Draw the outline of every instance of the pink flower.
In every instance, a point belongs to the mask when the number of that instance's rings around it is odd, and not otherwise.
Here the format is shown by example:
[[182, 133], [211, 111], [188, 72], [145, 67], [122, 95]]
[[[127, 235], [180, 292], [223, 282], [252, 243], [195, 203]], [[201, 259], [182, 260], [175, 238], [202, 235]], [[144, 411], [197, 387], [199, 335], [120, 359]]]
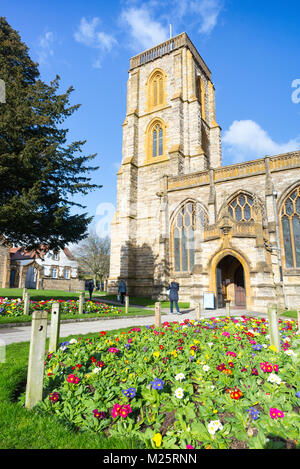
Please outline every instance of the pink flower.
[[228, 356], [229, 354], [231, 356], [236, 357], [236, 353], [229, 351], [228, 351], [226, 355]]
[[69, 374], [67, 378], [67, 382], [74, 384], [78, 384], [79, 380], [80, 382], [79, 378], [74, 375], [70, 374]]
[[193, 449], [195, 448], [191, 445], [187, 444], [186, 448], [189, 449]]
[[283, 418], [284, 417], [284, 413], [280, 410], [276, 408], [270, 408], [270, 417], [273, 419]]

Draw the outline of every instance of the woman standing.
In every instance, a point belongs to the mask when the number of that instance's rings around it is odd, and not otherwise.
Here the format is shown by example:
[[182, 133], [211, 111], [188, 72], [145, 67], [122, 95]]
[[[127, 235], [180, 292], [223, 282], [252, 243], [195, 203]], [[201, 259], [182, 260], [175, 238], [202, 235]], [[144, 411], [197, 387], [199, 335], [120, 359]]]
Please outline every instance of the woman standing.
[[169, 292], [170, 306], [170, 313], [172, 314], [176, 314], [176, 313], [173, 313], [173, 303], [175, 303], [175, 305], [177, 313], [178, 314], [182, 314], [179, 310], [178, 302], [178, 298], [179, 284], [175, 281], [177, 280], [173, 279], [170, 284], [168, 288]]

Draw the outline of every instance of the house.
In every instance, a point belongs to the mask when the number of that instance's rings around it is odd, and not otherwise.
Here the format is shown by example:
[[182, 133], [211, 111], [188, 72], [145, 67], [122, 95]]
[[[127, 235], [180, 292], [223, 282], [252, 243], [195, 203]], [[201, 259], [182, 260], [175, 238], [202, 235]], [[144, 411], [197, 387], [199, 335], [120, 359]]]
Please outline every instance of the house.
[[38, 251], [27, 251], [22, 247], [14, 247], [9, 249], [10, 259], [9, 287], [21, 288], [72, 291], [84, 289], [84, 281], [79, 279], [78, 264], [67, 247], [55, 253], [50, 251], [48, 252], [42, 248]]

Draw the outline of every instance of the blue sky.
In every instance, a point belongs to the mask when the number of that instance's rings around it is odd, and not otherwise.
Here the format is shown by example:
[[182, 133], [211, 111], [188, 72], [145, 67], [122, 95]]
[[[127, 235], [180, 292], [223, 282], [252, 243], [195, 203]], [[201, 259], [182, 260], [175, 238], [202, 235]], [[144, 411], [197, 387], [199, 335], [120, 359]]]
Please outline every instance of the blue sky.
[[93, 180], [104, 187], [78, 200], [87, 206], [86, 210], [94, 219], [93, 225], [99, 233], [104, 233], [113, 214], [116, 201], [116, 173], [121, 163], [122, 127], [126, 110], [126, 88], [130, 57], [169, 38], [169, 25], [172, 24], [173, 35], [186, 31], [211, 71], [216, 90], [216, 103], [217, 121], [222, 129], [223, 165], [300, 149], [300, 34], [299, 30], [300, 4], [298, 0], [277, 1], [229, 0], [185, 0], [145, 1], [123, 0], [102, 1], [54, 0], [50, 2], [13, 0], [2, 4], [1, 13], [13, 28], [17, 30], [29, 48], [32, 59], [38, 61], [42, 79], [48, 83], [57, 73], [61, 78], [61, 90], [65, 91], [71, 84], [75, 89], [72, 96], [72, 103], [80, 103], [82, 108], [64, 123], [69, 129], [69, 140], [86, 139], [85, 154], [98, 153], [95, 163], [101, 167], [92, 176]]

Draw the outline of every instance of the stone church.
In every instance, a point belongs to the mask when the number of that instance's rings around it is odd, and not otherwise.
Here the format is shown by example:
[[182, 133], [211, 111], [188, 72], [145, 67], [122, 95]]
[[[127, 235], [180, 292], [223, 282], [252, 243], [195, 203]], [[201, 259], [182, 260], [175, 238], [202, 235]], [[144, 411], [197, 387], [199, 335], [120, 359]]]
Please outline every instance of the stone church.
[[117, 175], [117, 209], [111, 224], [111, 256], [109, 292], [116, 293], [119, 278], [126, 281], [129, 295], [162, 299], [166, 293], [166, 287], [172, 278], [180, 284], [180, 301], [190, 301], [192, 306], [203, 301], [204, 293], [209, 293], [216, 308], [222, 308], [228, 299], [235, 308], [266, 312], [267, 303], [276, 303], [283, 308], [295, 308], [300, 306], [300, 151], [265, 157], [233, 165], [222, 166], [221, 143], [221, 129], [216, 120], [215, 93], [211, 72], [187, 35], [183, 33], [132, 58], [130, 62], [127, 96], [127, 109], [123, 129], [122, 163]]

